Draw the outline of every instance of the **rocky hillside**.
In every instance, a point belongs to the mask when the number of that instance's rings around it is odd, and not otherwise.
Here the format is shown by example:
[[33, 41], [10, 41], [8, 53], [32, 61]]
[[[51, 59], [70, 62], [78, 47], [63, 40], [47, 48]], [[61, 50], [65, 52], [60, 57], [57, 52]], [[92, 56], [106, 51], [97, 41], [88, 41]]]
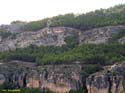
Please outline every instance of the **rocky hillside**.
[[35, 32], [34, 31], [24, 32], [15, 34], [14, 32], [14, 34], [10, 34], [7, 38], [2, 38], [2, 35], [1, 38], [0, 51], [11, 50], [18, 48], [23, 48], [27, 47], [31, 45], [42, 46], [52, 46], [50, 45], [57, 46], [63, 46], [61, 45], [65, 44], [65, 37], [71, 36], [72, 37], [73, 35], [77, 35], [80, 31], [72, 28], [58, 27], [56, 28], [45, 28]]
[[[125, 59], [124, 45], [125, 43], [125, 25], [118, 25], [116, 26], [109, 26], [91, 29], [89, 30], [81, 30], [68, 27], [56, 27], [44, 28], [40, 30], [36, 31], [21, 31], [17, 33], [9, 31], [5, 32], [1, 31], [0, 34], [0, 52], [1, 50], [0, 57], [0, 89], [3, 88], [9, 89], [18, 88], [32, 88], [36, 89], [36, 88], [40, 89], [41, 93], [45, 93], [46, 90], [50, 90], [57, 93], [63, 93], [67, 92], [72, 93], [124, 93], [124, 74], [125, 64], [120, 62]], [[119, 63], [112, 66], [105, 66], [111, 64], [116, 63], [116, 61], [120, 61]], [[47, 47], [41, 47], [45, 45]], [[70, 45], [75, 45], [73, 47]], [[12, 50], [14, 51], [7, 51]]]
[[[4, 89], [20, 89], [21, 93], [125, 93], [125, 32], [125, 4], [123, 5], [118, 5], [107, 9], [103, 9], [97, 10], [84, 14], [77, 15], [73, 14], [69, 14], [61, 15], [50, 18], [46, 18], [42, 20], [34, 21], [30, 22], [14, 21], [9, 25], [1, 25], [0, 28], [0, 93], [5, 93]], [[27, 90], [33, 90], [31, 91], [25, 91]], [[34, 91], [38, 89], [38, 91]]]
[[[125, 34], [124, 34], [125, 32], [125, 26], [124, 26], [118, 25], [120, 26], [110, 26], [98, 28], [93, 29], [85, 31], [84, 30], [80, 37], [81, 43], [91, 43], [95, 44], [104, 43], [108, 43], [108, 42], [110, 43], [112, 42], [109, 42], [111, 38], [113, 40], [114, 39], [115, 41], [113, 42], [115, 42], [124, 43], [125, 41], [124, 40]], [[122, 33], [123, 35], [123, 36], [120, 37], [116, 36], [120, 34], [118, 33]], [[116, 40], [114, 38], [116, 37], [118, 37]]]
[[[119, 26], [110, 26], [98, 28], [93, 29], [89, 30], [82, 31], [77, 29], [66, 27], [57, 27], [45, 28], [38, 31], [29, 31], [17, 33], [11, 33], [10, 31], [8, 35], [8, 32], [2, 32], [1, 30], [0, 39], [0, 51], [13, 50], [17, 48], [23, 48], [27, 47], [31, 45], [42, 46], [61, 46], [67, 43], [66, 41], [68, 41], [65, 39], [75, 38], [76, 42], [80, 43], [78, 44], [90, 43], [97, 44], [101, 43], [105, 43], [109, 41], [111, 41], [110, 38], [113, 41], [114, 36], [118, 37], [116, 40], [114, 38], [114, 42], [125, 43], [125, 36], [124, 32], [125, 30], [125, 26], [117, 25]], [[116, 35], [120, 35], [119, 34], [122, 30], [123, 35], [119, 37]]]

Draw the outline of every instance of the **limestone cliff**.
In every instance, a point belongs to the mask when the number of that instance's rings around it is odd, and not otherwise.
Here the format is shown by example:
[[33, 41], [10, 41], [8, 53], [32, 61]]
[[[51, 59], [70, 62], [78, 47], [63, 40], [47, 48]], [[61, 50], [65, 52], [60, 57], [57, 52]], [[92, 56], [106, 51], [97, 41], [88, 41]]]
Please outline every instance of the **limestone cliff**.
[[[118, 25], [120, 26], [110, 26], [97, 28], [88, 30], [82, 33], [80, 37], [81, 43], [88, 43], [97, 44], [104, 43], [108, 42], [110, 38], [111, 38], [115, 35], [119, 33], [121, 30], [125, 30], [125, 26], [122, 26]], [[118, 41], [122, 43], [124, 43], [124, 38], [122, 38], [124, 37], [120, 38], [117, 40], [115, 41]]]
[[68, 64], [53, 65], [49, 65], [37, 66], [36, 64], [27, 62], [15, 61], [10, 61], [12, 62], [5, 63], [1, 63], [0, 66], [0, 85], [6, 86], [6, 84], [8, 88], [21, 88], [25, 87], [30, 88], [39, 88], [42, 90], [50, 89], [51, 90], [57, 93], [63, 93], [68, 92], [71, 90], [77, 90], [81, 88], [85, 89], [86, 88], [87, 88], [87, 92], [84, 93], [124, 93], [125, 91], [125, 71], [124, 73], [125, 66], [125, 62], [121, 63], [122, 64], [117, 64], [110, 66], [104, 67], [104, 70], [100, 72], [95, 73], [89, 76], [86, 80], [86, 82], [81, 73], [81, 72], [85, 67], [86, 69], [85, 64], [76, 63]]
[[86, 84], [88, 92], [89, 93], [125, 93], [125, 70], [124, 72], [125, 68], [125, 62], [121, 63], [123, 64], [116, 64], [112, 66], [106, 67], [104, 71], [100, 72], [98, 72], [89, 76], [86, 81], [87, 81]]
[[[9, 88], [20, 88], [24, 87], [33, 88], [40, 88], [41, 90], [45, 89], [49, 89], [57, 93], [64, 93], [70, 91], [72, 88], [72, 90], [76, 90], [83, 86], [82, 79], [80, 73], [82, 65], [78, 64], [57, 65], [52, 65], [36, 66], [36, 65], [32, 63], [16, 61], [11, 61], [13, 62], [5, 63], [0, 65], [0, 85], [6, 85], [6, 83]], [[11, 86], [8, 86], [9, 85]]]
[[12, 50], [18, 48], [22, 48], [26, 47], [30, 45], [43, 46], [52, 46], [50, 45], [57, 46], [61, 46], [65, 44], [65, 37], [71, 36], [75, 34], [75, 35], [79, 33], [81, 31], [72, 28], [58, 27], [54, 28], [45, 28], [38, 31], [29, 31], [16, 34], [12, 35], [14, 34], [11, 35], [7, 38], [1, 40], [0, 45], [0, 51]]
[[[117, 25], [119, 26], [110, 26], [98, 28], [93, 29], [85, 31], [82, 31], [77, 29], [66, 27], [56, 27], [44, 28], [38, 31], [24, 31], [17, 33], [13, 33], [9, 35], [7, 36], [9, 37], [3, 38], [0, 34], [0, 51], [14, 50], [14, 49], [18, 48], [22, 48], [26, 47], [30, 45], [43, 46], [61, 46], [65, 44], [66, 44], [65, 39], [66, 37], [70, 37], [71, 36], [76, 35], [77, 41], [78, 39], [79, 44], [90, 43], [98, 44], [102, 43], [106, 43], [114, 34], [118, 34], [120, 30], [125, 30], [125, 26]], [[124, 36], [120, 38], [114, 41], [117, 42], [124, 43], [125, 41]]]

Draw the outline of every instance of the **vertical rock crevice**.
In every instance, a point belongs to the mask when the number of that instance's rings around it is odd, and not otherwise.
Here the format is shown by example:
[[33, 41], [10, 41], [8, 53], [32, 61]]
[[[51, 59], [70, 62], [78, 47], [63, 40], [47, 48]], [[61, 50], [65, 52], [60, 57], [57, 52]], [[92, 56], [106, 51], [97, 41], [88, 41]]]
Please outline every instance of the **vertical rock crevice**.
[[112, 93], [112, 80], [110, 76], [108, 78], [109, 87], [108, 88], [108, 93]]

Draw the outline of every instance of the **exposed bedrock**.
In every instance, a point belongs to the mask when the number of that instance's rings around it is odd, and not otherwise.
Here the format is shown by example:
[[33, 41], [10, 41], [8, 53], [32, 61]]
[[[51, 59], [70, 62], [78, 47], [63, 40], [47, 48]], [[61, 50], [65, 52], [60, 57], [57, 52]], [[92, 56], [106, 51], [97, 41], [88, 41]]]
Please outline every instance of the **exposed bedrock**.
[[93, 74], [88, 77], [86, 81], [86, 85], [87, 87], [88, 93], [125, 93], [124, 89], [125, 91], [125, 63], [121, 63], [123, 64], [116, 64], [110, 67], [106, 67], [106, 69], [104, 71]]
[[66, 65], [53, 65], [37, 66], [34, 64], [22, 62], [11, 62], [13, 63], [9, 63], [0, 65], [0, 85], [10, 85], [10, 84], [12, 85], [7, 87], [11, 88], [12, 87], [17, 88], [21, 88], [23, 87], [32, 88], [49, 89], [55, 92], [60, 93], [64, 93], [70, 91], [72, 88], [72, 90], [76, 90], [82, 87], [83, 87], [82, 78], [80, 74], [81, 67], [82, 66], [78, 64], [76, 65], [72, 64]]

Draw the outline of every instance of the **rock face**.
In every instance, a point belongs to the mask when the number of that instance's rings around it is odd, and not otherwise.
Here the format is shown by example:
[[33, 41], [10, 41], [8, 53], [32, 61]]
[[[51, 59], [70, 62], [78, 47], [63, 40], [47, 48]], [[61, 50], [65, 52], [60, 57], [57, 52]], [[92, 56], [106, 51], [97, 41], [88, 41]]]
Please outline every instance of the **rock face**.
[[125, 72], [124, 74], [125, 66], [125, 62], [121, 63], [123, 64], [117, 64], [116, 66], [116, 64], [112, 66], [107, 69], [107, 67], [104, 71], [97, 73], [93, 74], [88, 77], [86, 81], [86, 85], [87, 87], [88, 93], [125, 93]]
[[[109, 26], [105, 27], [97, 28], [89, 30], [88, 30], [82, 33], [80, 37], [81, 43], [91, 43], [95, 44], [104, 43], [108, 42], [109, 38], [112, 38], [113, 35], [118, 34], [120, 30], [125, 30], [125, 26]], [[124, 39], [125, 38], [121, 39], [121, 42], [119, 39], [119, 42], [124, 43]]]
[[77, 34], [81, 31], [75, 29], [62, 27], [58, 27], [54, 28], [45, 28], [41, 30], [35, 32], [29, 31], [21, 33], [14, 35], [14, 38], [13, 35], [8, 38], [7, 38], [3, 40], [1, 40], [0, 45], [0, 51], [4, 51], [11, 50], [18, 48], [24, 48], [31, 45], [42, 46], [53, 46], [51, 45], [57, 46], [61, 46], [65, 44], [66, 43], [65, 41], [65, 37], [71, 36], [75, 34]]
[[[20, 48], [24, 48], [31, 45], [42, 46], [61, 46], [65, 44], [66, 44], [65, 39], [67, 37], [74, 36], [75, 34], [78, 41], [80, 43], [78, 44], [91, 43], [97, 44], [104, 43], [108, 42], [108, 39], [112, 37], [112, 35], [119, 33], [120, 30], [125, 30], [125, 26], [109, 26], [105, 27], [97, 28], [85, 31], [80, 31], [80, 30], [67, 27], [57, 27], [45, 28], [38, 31], [23, 31], [19, 33], [15, 33], [6, 38], [0, 38], [0, 51], [15, 50], [13, 49]], [[118, 42], [124, 44], [125, 42], [125, 38], [123, 37], [122, 36], [119, 40], [115, 40]], [[14, 29], [13, 31], [15, 31]]]
[[17, 88], [21, 88], [25, 87], [30, 88], [39, 88], [42, 90], [50, 89], [51, 90], [57, 93], [63, 93], [67, 92], [71, 90], [77, 90], [81, 88], [85, 88], [85, 84], [88, 92], [86, 93], [124, 93], [125, 91], [125, 70], [124, 72], [125, 66], [125, 62], [124, 62], [121, 64], [116, 64], [112, 66], [107, 67], [103, 68], [106, 70], [90, 75], [86, 80], [86, 84], [84, 81], [85, 81], [85, 77], [84, 79], [81, 74], [82, 68], [86, 68], [84, 64], [67, 64], [55, 65], [51, 65], [37, 66], [36, 64], [27, 62], [15, 61], [10, 61], [12, 62], [5, 63], [0, 65], [0, 85], [11, 85], [7, 87], [12, 88], [12, 87]]
[[9, 87], [19, 88], [23, 87], [36, 88], [41, 88], [42, 90], [45, 89], [49, 89], [57, 93], [64, 93], [70, 91], [72, 88], [72, 90], [76, 90], [83, 86], [81, 77], [80, 75], [81, 65], [77, 64], [76, 65], [72, 64], [66, 65], [54, 65], [36, 66], [36, 65], [32, 63], [25, 62], [13, 61], [15, 62], [10, 62], [6, 64], [1, 64], [0, 67], [0, 85], [5, 84], [12, 85]]

